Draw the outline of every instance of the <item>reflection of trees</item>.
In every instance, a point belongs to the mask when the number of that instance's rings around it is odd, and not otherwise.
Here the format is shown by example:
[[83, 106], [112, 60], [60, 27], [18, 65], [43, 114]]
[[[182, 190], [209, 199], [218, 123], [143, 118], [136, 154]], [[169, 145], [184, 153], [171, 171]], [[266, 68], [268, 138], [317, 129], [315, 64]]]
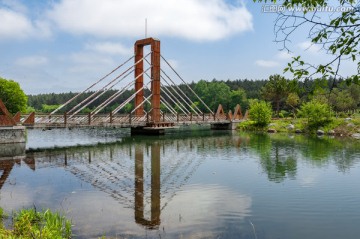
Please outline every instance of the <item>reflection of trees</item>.
[[287, 139], [283, 137], [279, 137], [279, 140], [292, 141], [294, 142], [294, 147], [298, 150], [302, 157], [313, 165], [320, 167], [327, 165], [332, 162], [338, 167], [339, 171], [344, 172], [348, 170], [354, 166], [360, 159], [359, 154], [360, 142], [354, 140], [350, 138], [344, 138], [320, 137], [308, 137], [300, 135], [291, 139], [287, 137]]
[[286, 177], [295, 178], [297, 167], [297, 159], [305, 160], [315, 166], [322, 167], [329, 164], [332, 160], [339, 170], [339, 171], [344, 172], [353, 167], [356, 163], [360, 161], [359, 153], [360, 143], [352, 141], [351, 139], [337, 139], [326, 137], [319, 138], [317, 137], [309, 137], [301, 135], [297, 135], [292, 137], [282, 134], [275, 134], [271, 135], [265, 134], [250, 134], [250, 146], [260, 157], [260, 163], [264, 171], [267, 173], [269, 180], [277, 182], [282, 182]]
[[284, 180], [286, 177], [295, 178], [297, 169], [296, 152], [292, 147], [288, 147], [286, 143], [279, 141], [274, 141], [266, 134], [255, 134], [251, 136], [250, 146], [260, 155], [260, 163], [263, 169], [267, 174], [270, 181], [280, 182]]

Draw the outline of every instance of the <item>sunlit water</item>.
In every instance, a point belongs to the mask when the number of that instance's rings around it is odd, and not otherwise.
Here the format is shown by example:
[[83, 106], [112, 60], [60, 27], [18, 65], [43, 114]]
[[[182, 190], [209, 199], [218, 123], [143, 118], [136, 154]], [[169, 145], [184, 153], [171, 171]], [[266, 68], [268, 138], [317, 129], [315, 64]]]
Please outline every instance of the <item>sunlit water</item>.
[[[113, 129], [92, 131], [86, 130], [71, 130], [32, 131], [28, 133], [27, 148], [55, 148], [40, 152], [28, 152], [25, 158], [1, 160], [0, 165], [0, 206], [8, 212], [22, 208], [35, 207], [39, 210], [45, 207], [61, 211], [73, 221], [76, 238], [97, 238], [104, 235], [113, 238], [293, 238], [360, 238], [360, 142], [353, 140], [341, 140], [326, 138], [312, 138], [301, 136], [246, 134], [210, 131], [181, 132], [157, 137], [130, 137], [127, 130]], [[59, 148], [59, 146], [80, 145], [76, 147]], [[110, 143], [92, 146], [96, 142]]]

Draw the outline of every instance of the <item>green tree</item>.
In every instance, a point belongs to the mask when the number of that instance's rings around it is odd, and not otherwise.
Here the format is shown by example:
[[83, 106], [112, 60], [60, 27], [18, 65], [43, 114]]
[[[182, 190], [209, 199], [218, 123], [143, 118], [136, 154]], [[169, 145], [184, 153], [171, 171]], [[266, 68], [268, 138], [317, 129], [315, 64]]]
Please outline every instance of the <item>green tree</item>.
[[226, 107], [225, 110], [229, 110], [227, 108], [229, 104], [230, 100], [230, 87], [223, 82], [221, 82], [214, 80], [211, 82], [207, 82], [203, 80], [200, 80], [195, 87], [195, 91], [208, 106], [215, 112], [219, 104], [221, 104]]
[[132, 104], [131, 103], [127, 103], [124, 107], [123, 109], [124, 113], [130, 113], [134, 108]]
[[291, 93], [287, 96], [286, 103], [286, 104], [290, 106], [291, 107], [293, 112], [293, 115], [296, 119], [296, 108], [299, 104], [300, 103], [300, 99], [297, 93]]
[[3, 102], [9, 111], [10, 113], [14, 114], [18, 112], [18, 111], [25, 112], [27, 107], [27, 97], [23, 91], [18, 83], [12, 80], [7, 80], [0, 77], [0, 98]]
[[280, 107], [280, 103], [281, 103], [285, 101], [291, 89], [289, 81], [285, 79], [285, 78], [279, 75], [270, 75], [269, 80], [261, 90], [262, 97], [266, 100], [274, 103], [276, 107], [276, 112], [278, 118], [279, 116]]
[[321, 126], [325, 126], [331, 119], [331, 108], [328, 104], [320, 102], [315, 100], [310, 100], [312, 101], [302, 104], [299, 110], [299, 114], [303, 117], [307, 118], [309, 128], [311, 129], [321, 127]]
[[[306, 62], [299, 56], [293, 58], [293, 59], [284, 70], [292, 72], [297, 79], [315, 76], [325, 77], [330, 76], [337, 78], [343, 66], [343, 60], [353, 61], [357, 66], [356, 73], [349, 77], [349, 82], [359, 82], [360, 78], [359, 46], [360, 40], [360, 2], [356, 0], [286, 0], [281, 3], [287, 10], [278, 12], [278, 16], [276, 20], [274, 29], [276, 38], [275, 41], [281, 43], [284, 49], [290, 51], [289, 43], [291, 43], [293, 38], [299, 37], [295, 34], [299, 33], [303, 34], [303, 29], [308, 29], [307, 38], [309, 42], [328, 54], [327, 60], [319, 64], [313, 64], [310, 62]], [[254, 2], [268, 2], [277, 3], [277, 0], [254, 0]], [[330, 10], [324, 11], [317, 11], [318, 8], [327, 8]], [[334, 8], [341, 7], [339, 12]]]
[[339, 112], [343, 111], [347, 111], [352, 109], [356, 104], [350, 93], [346, 90], [341, 90], [337, 88], [336, 88], [334, 89], [333, 89], [329, 99], [330, 104], [334, 107], [334, 110]]
[[255, 125], [263, 127], [270, 123], [271, 122], [272, 110], [270, 103], [264, 102], [266, 101], [250, 100], [250, 103], [249, 116], [251, 120], [255, 121]]
[[49, 113], [53, 111], [59, 107], [61, 106], [59, 105], [51, 105], [43, 104], [41, 110], [43, 113]]
[[234, 109], [238, 103], [240, 105], [242, 110], [244, 111], [248, 106], [248, 102], [245, 90], [240, 88], [236, 90], [232, 90], [230, 93], [230, 96], [229, 109], [234, 110]]
[[25, 113], [29, 113], [36, 112], [36, 109], [34, 107], [28, 106], [27, 107]]
[[354, 104], [352, 110], [353, 110], [357, 109], [360, 105], [360, 85], [356, 84], [351, 84], [348, 89], [348, 91], [354, 101]]
[[[203, 100], [205, 104], [209, 105], [208, 98], [209, 93], [208, 86], [208, 82], [207, 82], [204, 80], [200, 80], [199, 83], [198, 81], [194, 87], [194, 90], [199, 97]], [[202, 104], [201, 103], [200, 108], [202, 111], [206, 111], [206, 107]], [[179, 107], [176, 103], [175, 108], [179, 113]]]

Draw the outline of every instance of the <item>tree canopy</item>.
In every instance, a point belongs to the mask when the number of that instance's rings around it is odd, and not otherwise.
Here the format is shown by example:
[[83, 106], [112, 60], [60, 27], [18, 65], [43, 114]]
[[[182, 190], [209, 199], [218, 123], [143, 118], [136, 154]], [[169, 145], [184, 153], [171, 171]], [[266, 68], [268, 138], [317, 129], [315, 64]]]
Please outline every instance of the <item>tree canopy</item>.
[[10, 113], [14, 114], [18, 112], [19, 111], [24, 112], [26, 111], [27, 103], [27, 97], [23, 91], [18, 83], [12, 80], [7, 80], [0, 77], [0, 98], [3, 102], [7, 108]]
[[[293, 59], [284, 70], [292, 72], [296, 79], [311, 77], [330, 77], [337, 78], [341, 77], [340, 72], [343, 66], [343, 61], [351, 61], [356, 63], [357, 68], [354, 75], [348, 76], [348, 81], [358, 83], [360, 79], [360, 64], [359, 60], [360, 54], [360, 2], [356, 0], [336, 0], [332, 1], [328, 0], [285, 0], [282, 4], [284, 11], [278, 11], [278, 16], [275, 22], [275, 41], [282, 44], [283, 49], [290, 51], [291, 38], [295, 38], [295, 33], [305, 28], [308, 33], [307, 37], [312, 44], [317, 46], [328, 54], [327, 61], [319, 64], [315, 64], [310, 62], [306, 62], [299, 56], [294, 57]], [[273, 0], [254, 0], [254, 2], [265, 2], [276, 3], [279, 1]]]
[[280, 104], [280, 103], [285, 102], [290, 92], [294, 91], [295, 90], [293, 86], [292, 82], [279, 75], [273, 75], [269, 77], [269, 81], [262, 87], [261, 92], [263, 98], [274, 103], [276, 106], [276, 110], [277, 116], [279, 116]]

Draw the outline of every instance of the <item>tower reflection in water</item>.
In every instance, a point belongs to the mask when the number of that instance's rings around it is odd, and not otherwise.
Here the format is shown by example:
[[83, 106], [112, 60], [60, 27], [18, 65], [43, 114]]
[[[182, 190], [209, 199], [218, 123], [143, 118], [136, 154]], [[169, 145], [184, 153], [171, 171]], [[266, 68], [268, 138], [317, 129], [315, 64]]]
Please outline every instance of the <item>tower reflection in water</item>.
[[[68, 216], [76, 222], [74, 229], [76, 233], [84, 238], [96, 238], [101, 230], [106, 231], [108, 235], [119, 235], [128, 236], [141, 235], [144, 227], [147, 233], [158, 233], [161, 224], [162, 232], [170, 233], [172, 226], [176, 225], [175, 233], [187, 233], [199, 226], [199, 222], [205, 227], [200, 229], [212, 233], [213, 226], [218, 224], [219, 215], [236, 212], [243, 218], [248, 216], [252, 198], [234, 193], [226, 187], [188, 184], [190, 180], [200, 167], [207, 159], [216, 158], [222, 158], [226, 159], [241, 149], [242, 138], [225, 136], [215, 137], [205, 137], [172, 139], [154, 139], [148, 140], [128, 138], [116, 144], [57, 149], [40, 152], [28, 152], [23, 159], [17, 160], [0, 161], [0, 185], [8, 185], [2, 189], [0, 201], [7, 211], [24, 207], [35, 205], [56, 210], [60, 204], [62, 210], [69, 212]], [[218, 198], [232, 198], [231, 203]], [[204, 208], [211, 209], [209, 213], [202, 213]], [[28, 174], [27, 167], [34, 171]], [[194, 202], [194, 198], [201, 199]], [[236, 147], [227, 147], [229, 144]], [[16, 200], [12, 199], [16, 194]], [[211, 227], [207, 228], [208, 223]]]
[[139, 147], [135, 147], [135, 222], [144, 226], [150, 229], [157, 229], [161, 222], [160, 217], [161, 212], [160, 205], [160, 174], [160, 145], [155, 143], [151, 145], [151, 216], [149, 220], [144, 217], [144, 159], [143, 149]]

